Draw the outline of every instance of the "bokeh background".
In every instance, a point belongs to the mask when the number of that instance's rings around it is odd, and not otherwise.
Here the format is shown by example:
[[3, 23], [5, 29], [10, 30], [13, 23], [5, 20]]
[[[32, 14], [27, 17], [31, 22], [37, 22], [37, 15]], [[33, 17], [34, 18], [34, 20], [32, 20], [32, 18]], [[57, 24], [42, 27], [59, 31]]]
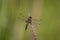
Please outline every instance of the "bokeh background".
[[27, 19], [20, 14], [22, 14], [26, 16], [27, 18], [28, 16], [28, 14], [31, 13], [31, 16], [35, 19], [40, 20], [40, 19], [42, 20], [38, 22], [40, 22], [40, 25], [34, 25], [36, 26], [37, 40], [60, 40], [60, 0], [0, 0], [0, 40], [32, 40], [32, 37], [31, 32], [29, 26], [26, 32], [24, 29], [26, 24], [24, 20], [25, 19]]

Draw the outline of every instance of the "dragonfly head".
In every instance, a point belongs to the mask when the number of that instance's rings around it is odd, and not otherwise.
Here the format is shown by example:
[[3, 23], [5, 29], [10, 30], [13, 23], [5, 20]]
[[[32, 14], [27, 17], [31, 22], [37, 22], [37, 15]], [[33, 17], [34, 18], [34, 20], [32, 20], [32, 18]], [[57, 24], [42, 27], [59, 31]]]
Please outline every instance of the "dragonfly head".
[[31, 16], [28, 18], [33, 18]]

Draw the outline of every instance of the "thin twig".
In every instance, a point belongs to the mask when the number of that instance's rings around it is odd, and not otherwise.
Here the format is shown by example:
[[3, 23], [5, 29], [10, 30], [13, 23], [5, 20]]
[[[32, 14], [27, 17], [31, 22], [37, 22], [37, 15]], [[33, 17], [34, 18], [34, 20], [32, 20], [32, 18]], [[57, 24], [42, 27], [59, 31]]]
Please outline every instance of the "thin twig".
[[35, 27], [32, 25], [31, 26], [31, 30], [33, 38], [33, 40], [37, 40], [37, 35]]

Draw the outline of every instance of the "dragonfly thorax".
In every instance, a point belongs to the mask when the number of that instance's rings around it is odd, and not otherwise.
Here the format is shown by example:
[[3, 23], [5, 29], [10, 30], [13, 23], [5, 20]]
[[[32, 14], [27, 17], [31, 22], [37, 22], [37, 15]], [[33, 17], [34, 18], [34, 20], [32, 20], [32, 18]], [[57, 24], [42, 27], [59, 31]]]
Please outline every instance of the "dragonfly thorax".
[[31, 24], [32, 22], [32, 17], [30, 15], [27, 20], [26, 21], [26, 22]]

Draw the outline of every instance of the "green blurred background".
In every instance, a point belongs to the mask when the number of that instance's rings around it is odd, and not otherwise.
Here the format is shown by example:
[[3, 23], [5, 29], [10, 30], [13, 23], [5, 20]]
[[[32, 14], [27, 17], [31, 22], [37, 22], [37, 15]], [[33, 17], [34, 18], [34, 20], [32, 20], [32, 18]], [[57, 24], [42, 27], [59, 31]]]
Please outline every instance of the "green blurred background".
[[28, 28], [27, 31], [24, 30], [25, 26], [26, 23], [22, 21], [24, 20], [21, 20], [22, 18], [25, 19], [27, 18], [21, 17], [23, 16], [19, 14], [21, 13], [27, 17], [29, 13], [30, 10], [32, 10], [31, 16], [32, 14], [33, 18], [39, 19], [37, 20], [41, 19], [42, 20], [38, 22], [41, 22], [40, 26], [36, 26], [37, 38], [37, 40], [60, 40], [60, 0], [0, 0], [0, 40], [32, 40], [31, 30], [30, 32], [29, 29], [31, 28]]

